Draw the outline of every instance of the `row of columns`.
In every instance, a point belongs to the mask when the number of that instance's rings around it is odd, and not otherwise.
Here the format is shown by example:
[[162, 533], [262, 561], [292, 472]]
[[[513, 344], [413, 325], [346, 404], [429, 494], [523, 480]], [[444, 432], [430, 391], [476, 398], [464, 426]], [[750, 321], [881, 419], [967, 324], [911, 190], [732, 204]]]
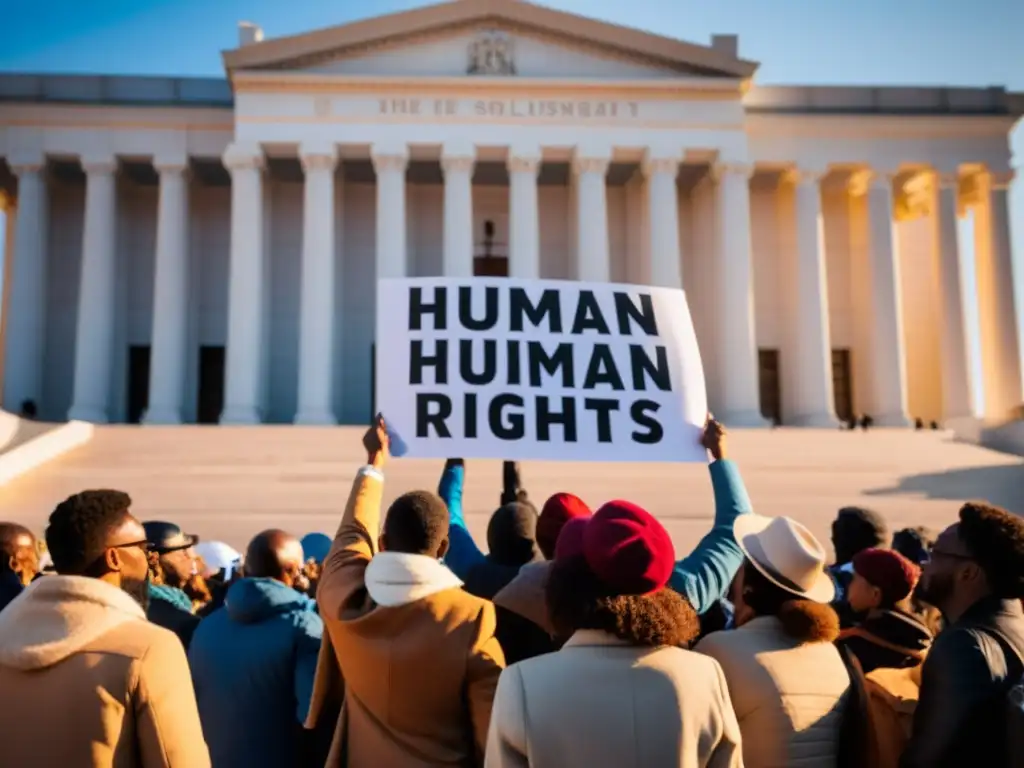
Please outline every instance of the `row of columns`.
[[[249, 424], [261, 422], [264, 294], [263, 153], [258, 145], [233, 144], [222, 158], [232, 177], [230, 269], [224, 424]], [[305, 175], [301, 280], [297, 423], [322, 424], [334, 422], [333, 347], [336, 147], [303, 144], [299, 156]], [[737, 426], [761, 424], [754, 324], [748, 165], [720, 164], [712, 169], [718, 180], [716, 236], [720, 269], [716, 342], [722, 352], [721, 392], [716, 393], [722, 416]], [[116, 160], [111, 156], [82, 159], [87, 181], [71, 418], [97, 422], [107, 421], [115, 327]], [[188, 204], [187, 157], [155, 158], [160, 180], [156, 245], [151, 379], [146, 423], [181, 423], [184, 402], [188, 328]], [[8, 406], [39, 397], [42, 379], [48, 216], [42, 157], [8, 160], [20, 180], [5, 356], [4, 399]], [[801, 173], [796, 176], [798, 307], [799, 424], [822, 426], [835, 423], [820, 182], [821, 174]], [[907, 424], [907, 380], [893, 226], [892, 176], [874, 173], [866, 191], [872, 288], [875, 423], [894, 426]], [[936, 210], [942, 309], [942, 369], [946, 418], [971, 415], [972, 406], [957, 232], [957, 175], [940, 175]], [[577, 279], [602, 283], [610, 278], [606, 180], [611, 152], [580, 153], [574, 157]], [[647, 179], [650, 272], [652, 285], [682, 288], [677, 191], [678, 159], [648, 154], [641, 167]], [[374, 146], [371, 157], [377, 176], [377, 277], [406, 276], [405, 176], [408, 148]], [[510, 276], [540, 277], [540, 240], [537, 177], [541, 161], [540, 147], [514, 147], [510, 153]], [[473, 147], [446, 147], [441, 161], [444, 174], [444, 275], [463, 277], [473, 274], [472, 179], [475, 157]], [[1004, 385], [1008, 408], [1019, 398], [1020, 370], [1012, 296], [1000, 299], [997, 347], [1010, 359]], [[1005, 184], [993, 187], [992, 226], [997, 281], [1005, 292], [1011, 291]]]

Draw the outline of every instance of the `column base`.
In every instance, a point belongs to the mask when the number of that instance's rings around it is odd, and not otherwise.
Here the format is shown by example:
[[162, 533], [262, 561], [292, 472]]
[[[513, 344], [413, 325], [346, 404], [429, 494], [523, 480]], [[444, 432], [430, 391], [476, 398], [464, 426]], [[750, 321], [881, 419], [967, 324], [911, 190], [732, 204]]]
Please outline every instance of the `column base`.
[[912, 421], [906, 414], [900, 413], [890, 413], [878, 415], [872, 414], [873, 422], [873, 427], [885, 427], [908, 428], [914, 425]]
[[720, 414], [715, 413], [715, 418], [717, 419], [728, 428], [767, 428], [771, 426], [771, 422], [762, 415], [760, 411], [754, 410], [743, 410], [741, 411], [731, 411]]
[[98, 424], [105, 424], [109, 422], [109, 418], [106, 410], [101, 407], [83, 404], [73, 404], [68, 413], [67, 417], [69, 421], [80, 421]]
[[296, 425], [313, 426], [337, 426], [337, 419], [333, 413], [320, 410], [307, 410], [298, 412], [295, 416], [293, 422]]
[[181, 410], [169, 407], [155, 407], [147, 409], [141, 420], [142, 424], [147, 425], [179, 425], [183, 423], [181, 414]]
[[227, 426], [230, 425], [258, 425], [263, 422], [258, 411], [254, 406], [233, 406], [229, 405], [224, 408], [219, 419], [219, 424]]
[[816, 428], [837, 429], [840, 425], [840, 421], [833, 413], [813, 413], [797, 415], [791, 419], [787, 419], [787, 426], [794, 426], [808, 428]]

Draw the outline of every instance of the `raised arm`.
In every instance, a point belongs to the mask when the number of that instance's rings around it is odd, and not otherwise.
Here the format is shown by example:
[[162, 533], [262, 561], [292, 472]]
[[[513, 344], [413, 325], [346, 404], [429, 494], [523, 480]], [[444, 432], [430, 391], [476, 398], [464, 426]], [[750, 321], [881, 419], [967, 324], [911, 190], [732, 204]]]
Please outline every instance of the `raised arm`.
[[463, 459], [450, 459], [446, 461], [439, 485], [438, 494], [447, 505], [450, 517], [449, 532], [449, 549], [444, 558], [446, 566], [461, 579], [465, 580], [472, 569], [485, 560], [485, 555], [477, 546], [464, 522], [462, 503], [465, 472]]
[[730, 585], [743, 560], [743, 555], [736, 543], [733, 531], [733, 524], [738, 516], [752, 511], [751, 504], [737, 467], [728, 457], [725, 428], [717, 421], [710, 418], [701, 441], [713, 459], [709, 466], [715, 502], [715, 516], [711, 530], [701, 540], [691, 554], [677, 562], [670, 583], [673, 589], [688, 598], [698, 614], [702, 614], [717, 601], [726, 596]]
[[380, 522], [380, 510], [383, 486], [383, 468], [388, 450], [388, 439], [381, 419], [364, 437], [364, 446], [367, 450], [367, 464], [357, 472], [340, 525], [337, 531], [330, 551], [323, 564], [317, 588], [317, 601], [324, 620], [339, 619], [346, 605], [365, 588], [364, 576], [365, 568], [376, 551]]

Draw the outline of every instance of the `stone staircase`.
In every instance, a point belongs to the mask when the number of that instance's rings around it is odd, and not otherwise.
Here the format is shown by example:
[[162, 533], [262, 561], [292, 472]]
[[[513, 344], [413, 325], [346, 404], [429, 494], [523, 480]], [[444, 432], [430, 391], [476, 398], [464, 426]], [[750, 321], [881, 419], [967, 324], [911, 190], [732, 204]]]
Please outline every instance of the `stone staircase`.
[[[354, 474], [362, 462], [359, 427], [165, 427], [97, 426], [91, 442], [0, 488], [0, 519], [18, 520], [41, 532], [51, 509], [65, 497], [84, 488], [111, 487], [129, 491], [140, 519], [170, 519], [207, 539], [221, 539], [241, 548], [252, 534], [269, 527], [281, 527], [300, 534], [318, 529], [333, 534]], [[888, 515], [896, 526], [924, 524], [939, 527], [953, 520], [960, 500], [982, 497], [1024, 514], [1024, 465], [1021, 458], [954, 441], [948, 433], [878, 429], [866, 433], [803, 429], [738, 430], [729, 435], [732, 453], [742, 469], [756, 509], [764, 514], [793, 516], [828, 541], [830, 523], [838, 507], [853, 504], [869, 505]], [[702, 465], [543, 463], [523, 462], [522, 473], [529, 492], [539, 503], [556, 490], [573, 491], [595, 506], [610, 498], [627, 498], [647, 507], [664, 521], [682, 552], [693, 546], [708, 527], [714, 507], [707, 472]], [[501, 479], [500, 461], [473, 461], [468, 466], [466, 504], [471, 528], [482, 543], [488, 516], [498, 502]], [[435, 488], [442, 462], [402, 459], [389, 464], [385, 503], [400, 493], [415, 488]]]

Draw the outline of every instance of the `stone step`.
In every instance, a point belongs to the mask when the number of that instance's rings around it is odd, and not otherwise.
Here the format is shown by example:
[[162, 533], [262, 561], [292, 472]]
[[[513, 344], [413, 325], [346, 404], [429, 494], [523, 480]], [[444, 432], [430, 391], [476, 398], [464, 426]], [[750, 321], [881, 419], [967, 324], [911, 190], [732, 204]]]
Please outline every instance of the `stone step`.
[[[359, 427], [168, 427], [98, 426], [90, 443], [0, 488], [1, 518], [23, 522], [40, 532], [56, 502], [84, 488], [112, 487], [132, 494], [135, 514], [143, 519], [169, 519], [207, 539], [222, 539], [240, 548], [257, 531], [276, 526], [301, 534], [314, 530], [334, 533], [354, 473], [363, 462]], [[736, 430], [729, 435], [733, 456], [740, 465], [756, 509], [763, 514], [788, 515], [804, 522], [826, 543], [835, 510], [844, 505], [868, 505], [889, 516], [894, 526], [927, 524], [938, 528], [954, 520], [959, 501], [981, 497], [1024, 513], [1024, 466], [1020, 458], [953, 441], [949, 433], [877, 429], [866, 433], [808, 429]], [[522, 462], [522, 476], [531, 497], [540, 503], [555, 491], [572, 491], [594, 506], [613, 498], [626, 498], [643, 505], [664, 521], [681, 552], [688, 551], [708, 529], [714, 507], [706, 468], [700, 465], [550, 462]], [[488, 516], [499, 501], [502, 463], [495, 461], [468, 462], [466, 505], [470, 527], [483, 543]], [[435, 488], [443, 462], [395, 458], [388, 468], [385, 504], [407, 489]]]

